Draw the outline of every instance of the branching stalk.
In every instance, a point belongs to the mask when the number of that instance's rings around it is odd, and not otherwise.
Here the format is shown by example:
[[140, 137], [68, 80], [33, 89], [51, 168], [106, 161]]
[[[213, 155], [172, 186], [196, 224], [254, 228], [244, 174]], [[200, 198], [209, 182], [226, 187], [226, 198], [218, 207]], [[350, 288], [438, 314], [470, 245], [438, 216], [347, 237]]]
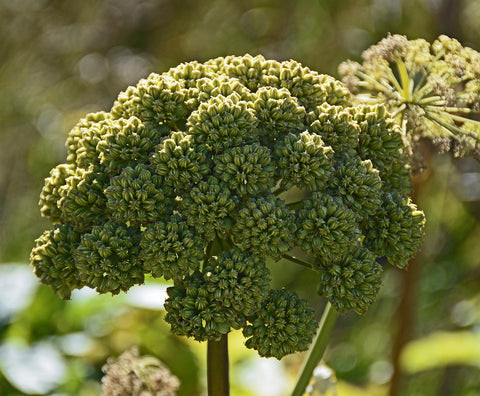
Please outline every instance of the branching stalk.
[[292, 396], [301, 396], [303, 395], [312, 376], [314, 370], [322, 358], [329, 340], [335, 324], [338, 317], [338, 313], [328, 301], [325, 308], [321, 319], [319, 325], [318, 331], [302, 368], [295, 387], [291, 395]]
[[450, 124], [436, 117], [435, 117], [428, 113], [425, 113], [425, 118], [426, 118], [447, 132], [450, 136], [454, 137], [456, 135], [460, 135], [464, 134], [464, 131], [460, 128], [459, 128], [452, 124]]
[[403, 89], [403, 96], [406, 101], [409, 102], [411, 101], [412, 85], [405, 64], [401, 58], [399, 58], [396, 62], [399, 71], [401, 84]]
[[377, 89], [381, 92], [386, 92], [391, 93], [395, 90], [389, 85], [384, 85], [379, 82], [368, 75], [367, 74], [362, 72], [358, 72], [358, 75], [364, 79], [369, 82]]

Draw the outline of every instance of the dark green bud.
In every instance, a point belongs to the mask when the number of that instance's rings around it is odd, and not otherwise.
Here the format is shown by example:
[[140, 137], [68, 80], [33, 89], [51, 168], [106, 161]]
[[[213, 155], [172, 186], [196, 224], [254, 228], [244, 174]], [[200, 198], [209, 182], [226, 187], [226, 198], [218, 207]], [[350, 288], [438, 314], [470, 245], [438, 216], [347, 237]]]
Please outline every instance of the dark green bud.
[[209, 177], [206, 181], [202, 181], [189, 192], [180, 203], [181, 210], [189, 225], [194, 227], [196, 231], [200, 234], [208, 241], [213, 240], [216, 235], [226, 235], [231, 228], [233, 223], [234, 211], [239, 202], [239, 198], [231, 193], [229, 189], [217, 179], [213, 177]]
[[260, 135], [261, 141], [268, 146], [281, 136], [290, 132], [300, 131], [304, 128], [305, 108], [300, 106], [296, 98], [292, 96], [287, 89], [279, 89], [268, 87], [262, 87], [256, 93], [256, 99], [253, 104], [254, 110], [259, 121]]
[[180, 82], [182, 86], [190, 89], [192, 88], [196, 88], [198, 80], [202, 78], [206, 77], [214, 73], [214, 68], [196, 61], [189, 62], [183, 63], [174, 68], [172, 68], [168, 71], [168, 75], [175, 80]]
[[192, 227], [189, 227], [185, 219], [179, 215], [175, 214], [165, 221], [157, 221], [146, 226], [146, 229], [141, 233], [140, 242], [140, 259], [143, 261], [145, 270], [152, 273], [154, 277], [163, 277], [175, 280], [187, 275], [200, 268], [200, 263], [203, 259], [204, 253], [205, 243]]
[[310, 111], [317, 106], [326, 102], [333, 105], [346, 105], [350, 99], [350, 94], [344, 85], [337, 80], [330, 76], [322, 75], [303, 66], [299, 63], [293, 60], [281, 62], [279, 65], [272, 61], [268, 70], [270, 75], [277, 78], [269, 78], [267, 81], [272, 85], [288, 89], [291, 94], [299, 100], [300, 104]]
[[214, 340], [231, 331], [230, 323], [228, 324], [224, 309], [220, 301], [215, 299], [208, 291], [202, 274], [197, 271], [180, 281], [175, 282], [175, 286], [167, 288], [168, 298], [164, 305], [167, 313], [165, 319], [171, 326], [171, 331], [175, 334], [183, 336], [191, 337], [198, 341]]
[[367, 249], [360, 247], [351, 254], [345, 256], [342, 260], [328, 262], [324, 260], [320, 260], [319, 265], [320, 275], [319, 294], [326, 297], [332, 304], [339, 313], [345, 313], [352, 310], [360, 314], [364, 314], [376, 299], [381, 283], [382, 268], [380, 264], [376, 262], [376, 256]]
[[80, 234], [74, 231], [70, 225], [56, 225], [51, 231], [46, 231], [35, 241], [36, 247], [31, 251], [30, 260], [34, 267], [35, 274], [41, 279], [42, 283], [51, 286], [54, 291], [63, 299], [69, 299], [72, 291], [80, 288], [85, 285], [80, 281], [74, 259], [74, 253], [80, 241]]
[[60, 194], [60, 189], [66, 184], [66, 179], [75, 173], [75, 166], [72, 164], [61, 164], [50, 171], [50, 176], [45, 179], [45, 184], [41, 192], [39, 204], [42, 216], [50, 218], [51, 222], [58, 223], [61, 219], [61, 212], [58, 206], [58, 203], [61, 197]]
[[299, 188], [305, 188], [311, 191], [318, 191], [325, 187], [333, 173], [333, 151], [331, 147], [325, 145], [325, 144], [319, 135], [305, 131], [298, 135], [291, 133], [289, 134], [275, 146], [274, 155], [278, 176], [282, 178], [280, 185], [283, 189], [287, 190], [295, 185]]
[[231, 77], [238, 79], [239, 82], [253, 92], [257, 91], [259, 87], [265, 84], [265, 79], [268, 75], [267, 69], [269, 62], [265, 60], [261, 55], [253, 57], [248, 54], [242, 57], [234, 56], [230, 56], [223, 58], [222, 66], [221, 70], [226, 74]]
[[285, 204], [283, 200], [272, 195], [265, 196], [267, 197], [252, 198], [245, 203], [244, 207], [239, 210], [235, 218], [236, 222], [232, 230], [232, 236], [234, 244], [239, 248], [243, 250], [249, 250], [258, 254], [270, 256], [277, 260], [280, 259], [283, 254], [292, 249], [296, 228], [295, 219], [293, 215]]
[[120, 93], [117, 100], [114, 104], [111, 111], [112, 116], [117, 119], [122, 118], [127, 119], [133, 116], [139, 118], [148, 127], [152, 127], [158, 131], [160, 135], [166, 135], [164, 127], [171, 128], [179, 128], [185, 118], [189, 108], [188, 97], [188, 92], [179, 82], [168, 76], [152, 73], [146, 79], [142, 79], [136, 86], [130, 87], [124, 92]]
[[309, 130], [321, 136], [326, 145], [331, 146], [335, 153], [339, 156], [349, 155], [351, 156], [355, 155], [355, 150], [358, 144], [358, 138], [360, 130], [358, 124], [354, 121], [352, 116], [348, 109], [341, 106], [331, 106], [326, 102], [309, 113], [307, 119], [310, 124]]
[[292, 353], [307, 350], [310, 343], [316, 330], [316, 323], [313, 310], [309, 308], [306, 301], [299, 298], [296, 294], [285, 289], [279, 290], [271, 290], [260, 311], [248, 320], [252, 323], [243, 330], [243, 335], [247, 338], [246, 347], [257, 350], [260, 356], [265, 357], [273, 357], [280, 359], [286, 355]]
[[107, 133], [104, 139], [98, 143], [97, 148], [101, 162], [106, 167], [113, 173], [118, 169], [128, 166], [134, 167], [137, 163], [143, 163], [147, 162], [150, 154], [156, 144], [160, 142], [160, 135], [151, 127], [146, 127], [137, 117], [132, 117], [128, 119], [120, 119], [110, 123], [107, 128]]
[[67, 178], [64, 185], [59, 188], [59, 192], [60, 198], [57, 205], [61, 212], [61, 221], [67, 223], [71, 223], [77, 231], [84, 231], [89, 230], [92, 226], [102, 224], [108, 215], [106, 208], [106, 198], [103, 191], [105, 182], [107, 177], [100, 167], [90, 166], [88, 169], [76, 168], [75, 173]]
[[346, 157], [342, 162], [338, 163], [335, 172], [335, 177], [332, 179], [328, 189], [330, 193], [341, 197], [343, 201], [355, 214], [359, 223], [369, 216], [375, 214], [381, 205], [382, 187], [382, 182], [379, 175], [379, 171], [373, 167], [370, 160], [363, 161], [357, 156], [350, 158]]
[[91, 231], [82, 235], [80, 243], [74, 255], [79, 278], [84, 284], [100, 293], [108, 293], [117, 294], [121, 291], [126, 291], [132, 286], [144, 283], [144, 272], [139, 258], [138, 232], [133, 228], [113, 222], [108, 222], [102, 225], [93, 227]]
[[157, 174], [164, 177], [165, 184], [177, 189], [187, 189], [192, 184], [198, 183], [210, 170], [206, 155], [206, 148], [204, 147], [195, 145], [192, 136], [182, 132], [173, 132], [170, 137], [166, 138], [156, 147], [151, 159], [151, 164], [154, 165]]
[[386, 256], [388, 260], [391, 264], [400, 268], [406, 268], [408, 262], [415, 254], [419, 248], [423, 237], [423, 230], [425, 222], [425, 218], [422, 212], [417, 210], [417, 208], [405, 194], [391, 193], [384, 193], [382, 196], [382, 206], [379, 212], [375, 216], [369, 218], [364, 230], [366, 237], [364, 242], [366, 246], [379, 256]]
[[85, 168], [94, 163], [98, 163], [98, 153], [96, 148], [98, 143], [103, 140], [108, 132], [107, 126], [112, 122], [112, 114], [103, 112], [91, 113], [77, 123], [69, 133], [66, 143], [68, 151], [67, 161], [71, 164], [75, 164], [80, 167]]
[[251, 95], [250, 91], [237, 80], [224, 75], [210, 75], [209, 77], [203, 78], [197, 81], [198, 99], [201, 103], [207, 103], [212, 99], [219, 96], [224, 97], [229, 97], [236, 102], [242, 100], [250, 100]]
[[105, 190], [105, 195], [107, 199], [107, 206], [111, 213], [111, 218], [116, 221], [123, 223], [129, 222], [131, 225], [140, 224], [145, 225], [155, 221], [160, 217], [171, 210], [173, 190], [162, 185], [162, 178], [152, 173], [148, 166], [141, 164], [137, 164], [134, 168], [128, 167], [124, 168], [120, 174], [112, 178], [109, 185]]
[[269, 149], [258, 144], [252, 144], [226, 150], [223, 154], [215, 156], [214, 161], [214, 175], [228, 185], [231, 191], [235, 191], [240, 196], [254, 195], [268, 191], [274, 186], [274, 168], [271, 159], [271, 154]]
[[356, 216], [354, 212], [347, 207], [341, 198], [321, 193], [313, 193], [311, 197], [303, 201], [301, 207], [296, 210], [298, 229], [296, 235], [296, 243], [307, 252], [311, 253], [318, 257], [323, 261], [338, 261], [348, 254], [359, 245], [361, 234], [359, 227], [356, 221]]
[[358, 106], [352, 109], [355, 121], [359, 124], [360, 128], [358, 154], [364, 160], [371, 160], [374, 167], [379, 170], [381, 179], [384, 184], [384, 191], [395, 191], [407, 193], [411, 190], [409, 167], [400, 129], [395, 123], [393, 119], [386, 118], [387, 114], [383, 106]]
[[203, 271], [206, 288], [213, 299], [219, 301], [225, 310], [227, 320], [231, 327], [237, 329], [246, 325], [246, 316], [251, 316], [257, 313], [260, 309], [268, 293], [271, 277], [269, 269], [265, 265], [265, 260], [259, 256], [254, 255], [236, 248], [231, 249], [233, 250], [222, 252], [219, 256], [215, 256], [210, 259]]
[[199, 108], [191, 114], [187, 122], [188, 132], [193, 135], [197, 143], [205, 144], [209, 147], [216, 153], [222, 153], [228, 148], [239, 146], [246, 143], [252, 143], [258, 140], [257, 121], [254, 116], [253, 110], [249, 108], [247, 102], [239, 100], [237, 95], [224, 96], [220, 95], [212, 98], [207, 102], [200, 104]]

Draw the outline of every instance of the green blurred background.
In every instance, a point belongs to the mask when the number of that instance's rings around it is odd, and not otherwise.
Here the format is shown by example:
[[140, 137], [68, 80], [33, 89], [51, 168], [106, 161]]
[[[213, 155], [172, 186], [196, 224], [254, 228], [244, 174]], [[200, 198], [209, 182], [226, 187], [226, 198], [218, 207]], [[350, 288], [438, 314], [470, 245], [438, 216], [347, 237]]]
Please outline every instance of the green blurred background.
[[[363, 50], [391, 32], [431, 41], [441, 34], [451, 35], [466, 45], [480, 51], [480, 2], [476, 0], [264, 0], [252, 1], [214, 0], [0, 0], [0, 264], [0, 395], [48, 394], [53, 395], [100, 395], [101, 368], [108, 356], [117, 356], [132, 345], [139, 345], [142, 354], [153, 354], [161, 358], [182, 381], [179, 395], [201, 395], [204, 388], [204, 346], [171, 335], [163, 319], [162, 305], [166, 286], [154, 281], [120, 296], [97, 296], [86, 289], [74, 294], [72, 301], [64, 302], [36, 280], [28, 263], [33, 242], [50, 224], [39, 215], [38, 196], [50, 169], [65, 160], [65, 136], [79, 118], [91, 111], [108, 110], [119, 92], [153, 71], [162, 72], [184, 61], [208, 59], [231, 54], [260, 54], [276, 60], [294, 59], [315, 70], [336, 76], [337, 64], [349, 58], [358, 60]], [[428, 220], [425, 242], [410, 277], [409, 289], [403, 290], [404, 275], [386, 265], [385, 282], [378, 301], [364, 317], [351, 314], [339, 319], [325, 361], [337, 373], [337, 395], [388, 395], [388, 384], [398, 368], [393, 362], [398, 323], [408, 322], [411, 329], [410, 340], [400, 355], [401, 395], [439, 395], [472, 396], [480, 394], [480, 165], [472, 160], [432, 156], [417, 199]], [[243, 347], [241, 333], [230, 336], [232, 395], [287, 395], [302, 360], [301, 354], [283, 360], [261, 359]], [[279, 263], [272, 265], [275, 283], [289, 287], [309, 299], [319, 316], [325, 302], [317, 296], [310, 272]], [[406, 311], [399, 302], [409, 297]]]

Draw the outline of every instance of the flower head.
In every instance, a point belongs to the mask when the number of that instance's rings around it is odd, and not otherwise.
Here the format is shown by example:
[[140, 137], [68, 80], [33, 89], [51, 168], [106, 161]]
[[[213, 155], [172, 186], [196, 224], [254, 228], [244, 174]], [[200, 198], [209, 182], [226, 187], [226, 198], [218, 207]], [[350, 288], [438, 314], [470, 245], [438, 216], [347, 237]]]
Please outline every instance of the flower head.
[[[52, 220], [53, 228], [39, 237], [30, 257], [37, 275], [63, 298], [69, 298], [72, 290], [87, 286], [101, 293], [116, 294], [144, 281], [148, 276], [172, 281], [165, 307], [172, 332], [202, 341], [216, 339], [234, 329], [244, 329], [248, 347], [257, 349], [262, 356], [281, 356], [307, 348], [315, 330], [315, 318], [307, 302], [288, 290], [271, 290], [269, 265], [278, 266], [281, 258], [300, 263], [291, 253], [300, 248], [310, 261], [303, 263], [316, 272], [320, 291], [341, 311], [365, 312], [375, 299], [380, 279], [376, 258], [385, 256], [400, 268], [416, 252], [422, 235], [423, 215], [408, 201], [409, 173], [401, 133], [382, 106], [354, 106], [346, 86], [329, 76], [321, 75], [293, 61], [280, 62], [247, 55], [216, 58], [204, 63], [187, 62], [162, 74], [153, 73], [119, 95], [110, 112], [93, 113], [78, 123], [69, 134], [67, 164], [58, 165], [46, 180], [40, 202], [42, 214]], [[459, 70], [465, 66], [453, 57], [449, 62]], [[390, 45], [389, 52], [403, 54], [397, 46]]]
[[347, 86], [356, 96], [357, 103], [383, 104], [394, 116], [398, 125], [402, 125], [402, 133], [414, 172], [419, 172], [425, 167], [417, 152], [417, 141], [423, 138], [430, 139], [435, 143], [441, 141], [440, 150], [443, 151], [455, 147], [454, 155], [460, 157], [471, 155], [478, 158], [480, 143], [479, 135], [480, 123], [472, 117], [480, 111], [480, 54], [472, 49], [461, 45], [458, 41], [443, 35], [439, 37], [431, 44], [422, 39], [412, 40], [400, 35], [391, 35], [372, 46], [362, 54], [363, 64], [348, 61], [339, 65], [339, 73]]

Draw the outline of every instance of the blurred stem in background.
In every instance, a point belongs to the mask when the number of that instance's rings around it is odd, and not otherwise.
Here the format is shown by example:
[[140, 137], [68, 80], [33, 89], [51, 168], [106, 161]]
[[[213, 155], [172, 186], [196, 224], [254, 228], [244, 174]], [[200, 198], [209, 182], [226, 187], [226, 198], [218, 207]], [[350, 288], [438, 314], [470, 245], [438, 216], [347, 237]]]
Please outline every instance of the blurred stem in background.
[[[398, 306], [393, 316], [396, 320], [394, 325], [396, 328], [393, 333], [394, 337], [392, 348], [392, 376], [389, 389], [389, 396], [400, 396], [402, 391], [402, 384], [404, 380], [404, 374], [401, 367], [401, 355], [404, 348], [411, 339], [415, 324], [415, 311], [418, 301], [418, 289], [420, 281], [420, 271], [421, 261], [416, 255], [409, 263], [408, 268], [404, 271], [400, 271], [399, 277], [401, 286]], [[412, 177], [412, 191], [411, 198], [414, 203], [418, 205], [418, 198], [422, 187], [428, 178], [430, 170], [429, 163], [430, 155], [426, 154], [426, 142], [419, 148], [427, 165], [427, 169], [422, 174]]]

